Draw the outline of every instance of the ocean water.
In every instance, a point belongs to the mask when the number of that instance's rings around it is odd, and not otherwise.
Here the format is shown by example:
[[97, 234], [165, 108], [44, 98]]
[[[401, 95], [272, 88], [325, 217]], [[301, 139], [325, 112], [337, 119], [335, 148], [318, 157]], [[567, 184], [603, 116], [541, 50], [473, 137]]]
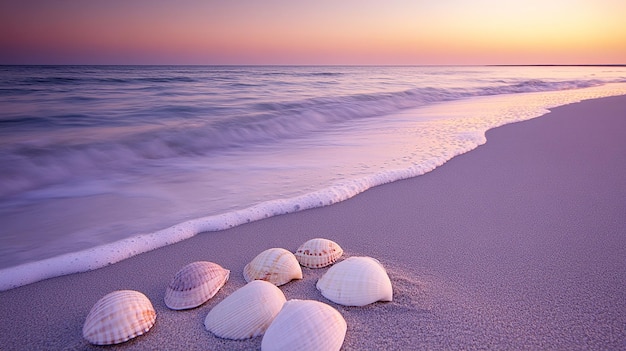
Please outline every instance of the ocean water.
[[486, 129], [543, 115], [550, 108], [590, 98], [626, 94], [626, 67], [381, 67], [105, 66], [0, 66], [0, 290], [55, 276], [94, 269], [204, 232], [224, 229], [268, 217], [331, 204], [348, 199], [376, 185], [425, 174], [454, 157], [485, 143]]

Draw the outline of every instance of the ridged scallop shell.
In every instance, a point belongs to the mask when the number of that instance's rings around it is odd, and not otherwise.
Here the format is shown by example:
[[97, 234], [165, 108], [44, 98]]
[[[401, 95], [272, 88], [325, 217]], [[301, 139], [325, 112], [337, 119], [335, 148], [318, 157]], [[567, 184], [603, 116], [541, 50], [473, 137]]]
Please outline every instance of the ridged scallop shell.
[[269, 326], [281, 309], [286, 300], [285, 296], [279, 288], [268, 282], [260, 280], [254, 280], [236, 291], [227, 297], [214, 307], [207, 315], [204, 322], [205, 328], [217, 336], [223, 338], [238, 340], [255, 337], [263, 334]]
[[303, 244], [296, 250], [295, 255], [298, 261], [302, 266], [310, 268], [320, 268], [328, 266], [334, 263], [343, 254], [343, 250], [336, 242], [323, 238], [316, 238], [308, 241]]
[[258, 255], [248, 264], [244, 268], [243, 274], [246, 281], [249, 282], [253, 280], [265, 280], [277, 286], [282, 285], [294, 279], [302, 279], [302, 270], [295, 256], [290, 252], [281, 248], [272, 248], [262, 252]]
[[347, 323], [339, 312], [332, 307], [322, 302], [310, 300], [289, 300], [285, 304], [268, 329], [262, 339], [261, 350], [265, 351], [280, 350], [297, 350], [301, 351], [310, 350], [314, 351], [321, 350], [340, 350], [347, 332]]
[[87, 317], [82, 330], [84, 338], [93, 344], [100, 345], [108, 345], [121, 343], [145, 333], [154, 325], [156, 318], [156, 313], [149, 299], [143, 294], [139, 292], [131, 290], [118, 290], [110, 293], [101, 298], [92, 308]]
[[327, 271], [317, 282], [316, 286], [323, 296], [332, 301], [339, 304], [349, 306], [363, 306], [378, 301], [392, 301], [393, 293], [391, 282], [382, 264], [376, 259], [369, 257], [351, 257], [336, 264]]
[[178, 271], [166, 289], [165, 298], [165, 303], [170, 309], [177, 310], [187, 309], [197, 307], [213, 297], [228, 280], [230, 271], [215, 263], [204, 261], [197, 261], [187, 265]]

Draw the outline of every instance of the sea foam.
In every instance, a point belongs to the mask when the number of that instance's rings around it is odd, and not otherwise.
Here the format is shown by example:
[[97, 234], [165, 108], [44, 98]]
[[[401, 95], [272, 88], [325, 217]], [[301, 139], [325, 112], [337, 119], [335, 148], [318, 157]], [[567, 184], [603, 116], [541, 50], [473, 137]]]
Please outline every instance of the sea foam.
[[[204, 217], [183, 222], [165, 229], [124, 239], [105, 245], [0, 270], [0, 290], [6, 290], [53, 277], [92, 270], [116, 263], [127, 258], [188, 239], [200, 233], [222, 230], [266, 218], [334, 204], [351, 198], [375, 186], [384, 184], [425, 174], [442, 165], [453, 157], [469, 151], [486, 142], [485, 134], [486, 130], [462, 133], [459, 137], [464, 141], [447, 153], [426, 160], [417, 165], [401, 169], [384, 170], [367, 177], [342, 181], [321, 190], [292, 198], [272, 200], [245, 209], [217, 215]], [[545, 99], [540, 99], [543, 104], [535, 102], [536, 107], [519, 111], [514, 120], [524, 120], [539, 116], [546, 112], [545, 108], [549, 108], [568, 103], [576, 102], [585, 97], [593, 97], [626, 94], [626, 84], [616, 89], [601, 88], [594, 92], [590, 91], [575, 93], [558, 93], [547, 107]], [[437, 107], [443, 111], [454, 111], [454, 108], [463, 107], [467, 111], [469, 106], [481, 107], [479, 102], [463, 101], [453, 108], [442, 106]], [[509, 96], [507, 101], [507, 97], [493, 98], [502, 100], [497, 104], [511, 104], [510, 99], [523, 99], [528, 103], [529, 97]], [[497, 123], [491, 127], [502, 125]]]
[[[549, 81], [534, 79], [512, 81], [492, 82], [486, 86], [455, 88], [413, 88], [385, 92], [371, 91], [332, 96], [316, 92], [312, 98], [271, 99], [248, 106], [236, 105], [245, 112], [242, 116], [225, 118], [222, 110], [210, 106], [204, 111], [216, 117], [207, 121], [193, 118], [174, 123], [169, 119], [151, 119], [135, 125], [99, 125], [94, 129], [63, 128], [48, 134], [39, 133], [37, 122], [18, 121], [17, 133], [9, 134], [1, 141], [7, 166], [2, 185], [6, 201], [1, 207], [23, 206], [27, 209], [45, 202], [54, 208], [59, 199], [88, 200], [103, 194], [116, 194], [126, 201], [144, 196], [146, 206], [159, 200], [181, 213], [159, 211], [145, 218], [134, 218], [133, 222], [150, 221], [161, 230], [136, 230], [130, 234], [116, 227], [87, 235], [117, 233], [126, 237], [116, 240], [93, 241], [93, 247], [0, 269], [0, 291], [53, 277], [97, 269], [136, 255], [190, 238], [199, 233], [222, 230], [265, 218], [333, 204], [353, 197], [372, 187], [428, 173], [456, 156], [484, 144], [486, 131], [501, 125], [540, 116], [550, 108], [590, 98], [626, 94], [626, 84], [612, 84], [594, 79]], [[313, 84], [326, 84], [326, 79], [337, 79], [349, 75], [314, 72], [287, 75], [297, 87], [305, 77], [320, 77]], [[195, 116], [201, 108], [188, 109], [171, 107], [149, 110], [155, 113], [189, 113]], [[214, 189], [210, 179], [233, 181], [205, 195], [201, 189]], [[241, 68], [222, 77], [212, 76], [213, 81], [229, 82], [234, 74], [244, 74]], [[101, 213], [101, 223], [86, 223], [93, 227], [105, 227], [110, 221]], [[232, 100], [248, 101], [234, 89]], [[278, 75], [275, 88], [282, 87], [284, 75]], [[141, 80], [129, 80], [119, 84], [143, 84]], [[174, 77], [170, 83], [179, 84], [189, 83]], [[192, 188], [178, 187], [191, 179]], [[469, 72], [465, 78], [468, 83], [475, 72]], [[213, 203], [220, 203], [222, 208], [210, 208]], [[432, 70], [445, 76], [445, 69]], [[133, 117], [142, 118], [143, 112], [137, 112]], [[567, 90], [535, 93], [553, 89]], [[123, 116], [123, 109], [113, 113]], [[194, 84], [203, 80], [194, 78]], [[458, 69], [449, 74], [454, 77]]]
[[0, 291], [10, 289], [53, 277], [88, 271], [104, 267], [145, 252], [176, 243], [194, 236], [199, 233], [223, 230], [269, 217], [330, 205], [350, 198], [374, 186], [424, 173], [436, 167], [435, 163], [431, 166], [423, 167], [403, 172], [387, 172], [376, 175], [370, 178], [345, 182], [317, 192], [289, 199], [272, 200], [243, 210], [191, 220], [151, 233], [138, 235], [108, 244], [76, 252], [69, 253], [39, 261], [31, 262], [0, 270]]

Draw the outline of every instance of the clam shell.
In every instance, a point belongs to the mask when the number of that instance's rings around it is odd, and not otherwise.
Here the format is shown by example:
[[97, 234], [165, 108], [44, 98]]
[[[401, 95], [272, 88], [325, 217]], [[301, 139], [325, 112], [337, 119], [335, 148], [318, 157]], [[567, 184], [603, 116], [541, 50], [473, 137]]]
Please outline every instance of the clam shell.
[[217, 336], [223, 338], [238, 340], [250, 338], [261, 335], [264, 333], [281, 309], [286, 300], [285, 296], [279, 288], [269, 282], [258, 280], [254, 280], [236, 291], [227, 297], [214, 307], [207, 315], [204, 322], [205, 328]]
[[173, 279], [166, 289], [164, 301], [169, 308], [175, 310], [187, 309], [197, 307], [213, 297], [228, 280], [230, 271], [215, 263], [204, 261], [200, 261], [190, 263], [177, 272]]
[[336, 309], [322, 302], [310, 300], [289, 300], [285, 304], [268, 329], [262, 339], [261, 350], [265, 351], [278, 350], [340, 350], [344, 340], [347, 329], [346, 321]]
[[339, 304], [349, 306], [363, 306], [378, 301], [392, 301], [393, 293], [391, 282], [382, 264], [376, 259], [369, 257], [351, 257], [336, 264], [327, 271], [317, 282], [316, 286], [323, 296], [332, 301]]
[[96, 302], [89, 313], [83, 326], [83, 337], [93, 344], [102, 345], [118, 344], [145, 333], [154, 325], [156, 318], [156, 313], [149, 299], [143, 294], [139, 292], [131, 290], [120, 290], [109, 293]]
[[323, 238], [316, 238], [308, 241], [303, 244], [296, 250], [295, 255], [298, 261], [302, 266], [310, 268], [320, 268], [328, 266], [334, 263], [343, 254], [343, 250], [336, 242]]
[[244, 268], [243, 274], [246, 281], [249, 282], [253, 280], [265, 280], [277, 286], [282, 285], [294, 279], [302, 279], [302, 270], [295, 256], [290, 252], [281, 248], [272, 248], [262, 252], [258, 255], [248, 264]]

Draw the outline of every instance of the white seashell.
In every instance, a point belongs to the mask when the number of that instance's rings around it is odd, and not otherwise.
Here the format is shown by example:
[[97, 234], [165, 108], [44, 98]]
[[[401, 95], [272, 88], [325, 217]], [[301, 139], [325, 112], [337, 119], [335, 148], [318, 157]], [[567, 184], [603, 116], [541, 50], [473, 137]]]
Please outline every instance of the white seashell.
[[177, 272], [173, 279], [166, 289], [165, 298], [165, 304], [171, 309], [177, 310], [193, 308], [198, 306], [212, 298], [228, 280], [230, 271], [215, 263], [204, 261], [199, 261], [190, 263]]
[[143, 294], [137, 291], [129, 290], [120, 290], [109, 293], [99, 300], [92, 308], [87, 317], [82, 331], [84, 338], [93, 344], [100, 345], [107, 345], [121, 343], [145, 333], [154, 325], [156, 318], [156, 313], [149, 299]]
[[311, 300], [289, 300], [285, 304], [268, 329], [262, 339], [261, 350], [265, 351], [278, 350], [340, 350], [347, 332], [347, 323], [339, 312], [332, 307], [322, 302]]
[[206, 329], [219, 337], [224, 338], [237, 340], [255, 337], [263, 334], [281, 309], [286, 300], [282, 291], [274, 285], [268, 282], [260, 280], [254, 280], [236, 291], [224, 299], [209, 312], [206, 317], [204, 323]]
[[370, 257], [351, 257], [336, 264], [327, 271], [318, 281], [316, 286], [323, 296], [332, 301], [339, 304], [349, 306], [363, 306], [378, 301], [392, 301], [393, 293], [391, 282], [384, 268], [378, 260]]
[[279, 286], [284, 284], [294, 279], [302, 279], [302, 270], [295, 256], [290, 252], [281, 248], [272, 248], [262, 252], [258, 255], [248, 264], [244, 268], [243, 274], [246, 281], [249, 282], [253, 280], [264, 280]]
[[334, 263], [343, 254], [343, 250], [336, 242], [326, 239], [320, 238], [316, 238], [308, 241], [303, 244], [296, 250], [295, 255], [298, 261], [302, 266], [310, 268], [320, 268], [328, 266]]

